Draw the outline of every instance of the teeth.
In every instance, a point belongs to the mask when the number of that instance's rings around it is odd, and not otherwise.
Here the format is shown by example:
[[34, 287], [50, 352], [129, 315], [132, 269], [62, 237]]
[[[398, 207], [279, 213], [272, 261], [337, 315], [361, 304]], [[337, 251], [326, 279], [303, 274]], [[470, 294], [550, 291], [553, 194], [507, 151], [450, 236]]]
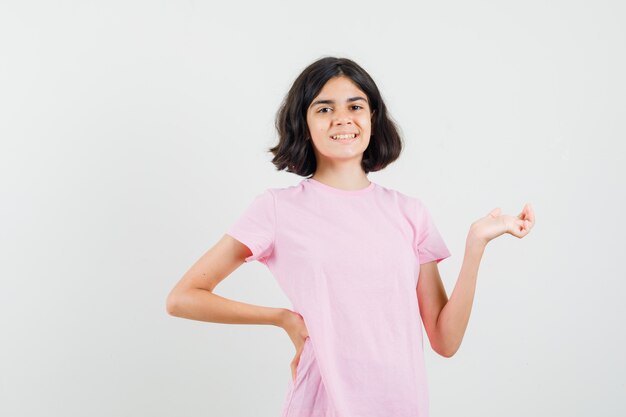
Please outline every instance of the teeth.
[[351, 134], [347, 135], [336, 135], [331, 137], [336, 140], [339, 139], [349, 139], [356, 137], [356, 134]]

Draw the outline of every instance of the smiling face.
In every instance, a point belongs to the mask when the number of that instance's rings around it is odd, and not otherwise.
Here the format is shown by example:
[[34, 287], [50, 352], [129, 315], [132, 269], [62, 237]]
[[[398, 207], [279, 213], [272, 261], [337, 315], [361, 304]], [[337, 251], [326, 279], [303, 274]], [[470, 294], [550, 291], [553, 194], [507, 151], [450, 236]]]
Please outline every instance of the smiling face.
[[366, 94], [361, 90], [347, 76], [338, 76], [328, 80], [318, 95], [313, 100], [307, 111], [307, 123], [314, 146], [318, 166], [329, 162], [354, 161], [360, 164], [363, 152], [367, 149], [370, 140], [372, 115]]

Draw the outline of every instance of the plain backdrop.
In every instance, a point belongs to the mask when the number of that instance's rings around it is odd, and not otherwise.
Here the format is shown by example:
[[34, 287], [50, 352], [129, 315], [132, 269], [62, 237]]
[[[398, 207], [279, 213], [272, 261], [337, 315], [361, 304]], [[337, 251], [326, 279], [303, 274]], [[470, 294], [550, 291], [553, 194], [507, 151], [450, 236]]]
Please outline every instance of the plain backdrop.
[[[368, 177], [379, 184], [423, 199], [453, 255], [438, 265], [449, 295], [460, 272], [469, 225], [495, 208], [516, 216], [528, 201], [536, 210], [536, 227], [522, 240], [506, 234], [489, 243], [482, 260], [470, 322], [460, 349], [452, 358], [439, 357], [425, 340], [431, 416], [623, 416], [625, 412], [624, 260], [626, 68], [626, 8], [621, 1], [488, 1], [408, 2], [392, 1], [247, 2], [153, 1], [1, 1], [0, 6], [0, 416], [277, 416], [286, 393], [294, 347], [284, 330], [271, 325], [229, 325], [181, 319], [166, 314], [165, 297], [190, 266], [224, 235], [226, 229], [264, 188], [295, 185], [303, 178], [276, 170], [266, 149], [277, 142], [273, 118], [292, 81], [310, 63], [326, 55], [352, 58], [375, 79], [406, 143], [399, 161]], [[267, 268], [258, 261], [241, 266], [215, 289], [220, 296], [259, 305], [292, 308]]]

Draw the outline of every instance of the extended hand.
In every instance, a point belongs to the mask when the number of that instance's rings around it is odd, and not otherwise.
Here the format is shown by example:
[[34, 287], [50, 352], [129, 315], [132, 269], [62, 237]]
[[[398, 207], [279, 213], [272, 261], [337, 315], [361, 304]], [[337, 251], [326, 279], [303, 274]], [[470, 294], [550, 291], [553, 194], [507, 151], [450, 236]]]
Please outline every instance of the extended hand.
[[516, 216], [500, 214], [500, 208], [493, 209], [487, 216], [473, 222], [469, 230], [472, 237], [477, 239], [485, 244], [491, 240], [505, 233], [508, 233], [516, 237], [521, 238], [527, 235], [535, 224], [535, 218], [533, 210], [530, 203], [526, 203], [522, 211]]

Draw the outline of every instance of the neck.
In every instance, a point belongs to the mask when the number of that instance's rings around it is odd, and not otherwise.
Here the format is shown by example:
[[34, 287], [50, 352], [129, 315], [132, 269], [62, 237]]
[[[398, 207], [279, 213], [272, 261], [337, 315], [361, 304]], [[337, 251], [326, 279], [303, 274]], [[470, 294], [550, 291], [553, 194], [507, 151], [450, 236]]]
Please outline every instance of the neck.
[[347, 171], [341, 172], [326, 170], [321, 172], [318, 168], [311, 178], [315, 180], [335, 188], [347, 190], [358, 190], [367, 187], [370, 183], [366, 173], [361, 169], [358, 171]]

